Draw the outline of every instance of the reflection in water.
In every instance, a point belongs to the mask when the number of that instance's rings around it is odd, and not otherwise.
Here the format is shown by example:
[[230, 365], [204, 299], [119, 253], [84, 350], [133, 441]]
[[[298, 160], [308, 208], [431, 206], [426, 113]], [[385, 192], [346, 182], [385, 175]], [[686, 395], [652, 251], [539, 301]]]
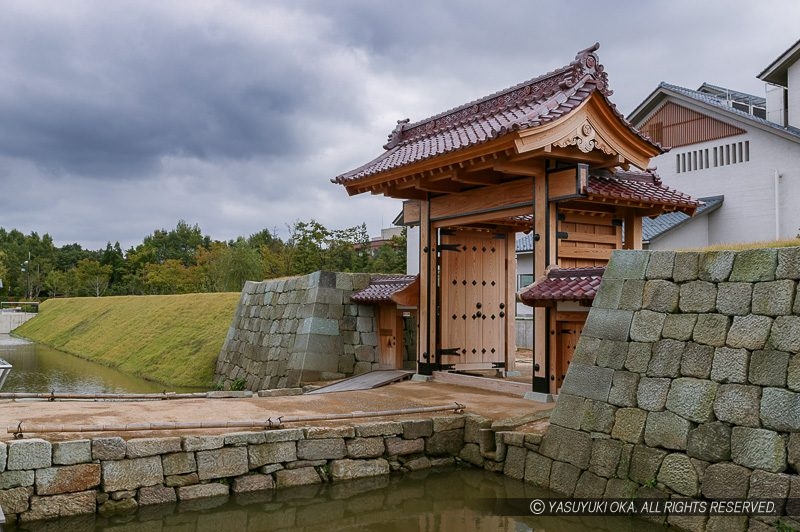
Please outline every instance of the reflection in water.
[[[0, 335], [0, 357], [14, 366], [0, 392], [48, 392], [99, 393], [151, 393], [164, 391], [164, 385], [127, 375], [116, 370], [68, 354], [45, 346], [7, 335]], [[171, 387], [167, 391], [197, 391], [193, 389]]]
[[79, 532], [95, 530], [119, 532], [171, 531], [199, 532], [296, 530], [303, 531], [336, 530], [401, 531], [514, 532], [531, 531], [617, 531], [664, 530], [657, 525], [636, 519], [623, 517], [503, 517], [484, 510], [475, 510], [470, 500], [476, 498], [531, 498], [547, 496], [548, 492], [498, 474], [476, 469], [451, 469], [444, 471], [431, 471], [329, 484], [309, 486], [228, 497], [189, 501], [140, 509], [135, 515], [107, 518], [92, 515], [43, 523], [25, 523], [9, 530]]

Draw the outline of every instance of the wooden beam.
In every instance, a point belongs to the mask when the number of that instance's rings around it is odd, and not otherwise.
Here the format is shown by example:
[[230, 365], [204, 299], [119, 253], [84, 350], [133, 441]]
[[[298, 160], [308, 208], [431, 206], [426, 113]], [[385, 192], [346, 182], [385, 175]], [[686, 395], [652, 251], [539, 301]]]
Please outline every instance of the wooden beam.
[[464, 189], [461, 184], [450, 181], [434, 181], [427, 179], [422, 179], [417, 187], [420, 190], [437, 193], [455, 193], [460, 192]]
[[488, 189], [476, 189], [431, 199], [431, 220], [437, 220], [470, 214], [486, 212], [493, 210], [499, 211], [511, 207], [517, 207], [525, 205], [529, 205], [533, 202], [530, 179], [520, 179], [497, 185]]
[[559, 249], [558, 254], [560, 258], [562, 258], [596, 260], [609, 260], [613, 249], [609, 248], [596, 248], [574, 247], [568, 247], [562, 246]]
[[[472, 225], [484, 223], [497, 224], [509, 224], [508, 218], [532, 213], [532, 205], [524, 206], [501, 210], [493, 210], [486, 212], [448, 218], [432, 222], [433, 226], [437, 228]], [[529, 224], [520, 224], [521, 227], [525, 227], [529, 229]]]
[[485, 171], [473, 172], [462, 172], [458, 173], [454, 176], [453, 180], [457, 182], [472, 185], [495, 185], [502, 182], [502, 178], [495, 173], [483, 170]]
[[498, 172], [508, 174], [523, 176], [533, 177], [541, 173], [541, 169], [539, 165], [533, 166], [526, 164], [502, 162], [493, 165], [493, 169]]

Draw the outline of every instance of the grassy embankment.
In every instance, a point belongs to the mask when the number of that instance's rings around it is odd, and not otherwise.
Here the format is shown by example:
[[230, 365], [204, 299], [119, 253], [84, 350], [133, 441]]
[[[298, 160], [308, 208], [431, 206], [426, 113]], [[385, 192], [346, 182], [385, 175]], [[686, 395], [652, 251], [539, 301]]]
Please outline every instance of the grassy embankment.
[[168, 385], [192, 387], [211, 387], [217, 358], [227, 333], [239, 299], [240, 293], [204, 293], [180, 295], [50, 299], [41, 304], [40, 314], [14, 331], [15, 335], [27, 338], [66, 352], [119, 370], [123, 372]]

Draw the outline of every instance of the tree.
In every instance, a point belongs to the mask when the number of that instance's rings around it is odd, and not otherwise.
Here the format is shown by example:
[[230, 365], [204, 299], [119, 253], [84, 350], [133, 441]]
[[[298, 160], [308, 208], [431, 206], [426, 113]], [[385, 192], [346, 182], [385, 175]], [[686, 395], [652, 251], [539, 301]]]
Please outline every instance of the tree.
[[112, 267], [108, 265], [102, 265], [97, 261], [89, 259], [82, 259], [78, 264], [75, 270], [75, 273], [78, 281], [86, 291], [88, 293], [97, 297], [101, 296], [107, 289], [112, 271]]

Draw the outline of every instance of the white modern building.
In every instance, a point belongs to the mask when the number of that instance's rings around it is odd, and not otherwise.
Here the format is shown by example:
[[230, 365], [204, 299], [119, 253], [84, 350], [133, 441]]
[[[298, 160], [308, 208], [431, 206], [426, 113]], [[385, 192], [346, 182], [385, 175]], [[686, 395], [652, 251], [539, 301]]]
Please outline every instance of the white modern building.
[[666, 220], [645, 222], [644, 233], [649, 225], [655, 238], [650, 238], [649, 247], [653, 249], [673, 249], [718, 244], [794, 238], [800, 231], [800, 210], [796, 206], [800, 197], [800, 40], [764, 69], [758, 77], [767, 83], [766, 97], [759, 97], [704, 83], [698, 90], [692, 90], [662, 82], [627, 118], [634, 126], [671, 150], [653, 159], [652, 164], [665, 184], [699, 198], [712, 199], [713, 206], [690, 220], [675, 216], [674, 225], [666, 227]]

